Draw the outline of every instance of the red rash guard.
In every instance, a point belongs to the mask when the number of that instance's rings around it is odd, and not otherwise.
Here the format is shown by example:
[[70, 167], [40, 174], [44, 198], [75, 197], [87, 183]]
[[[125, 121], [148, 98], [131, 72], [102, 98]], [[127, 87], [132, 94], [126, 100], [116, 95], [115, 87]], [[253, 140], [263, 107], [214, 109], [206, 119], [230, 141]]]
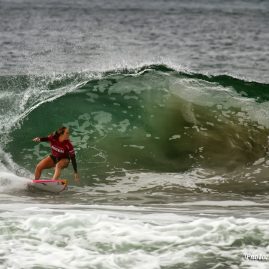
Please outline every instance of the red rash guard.
[[42, 142], [50, 142], [51, 152], [54, 157], [59, 160], [62, 159], [66, 159], [64, 158], [70, 159], [71, 157], [72, 164], [75, 172], [77, 173], [77, 166], [76, 161], [74, 148], [69, 139], [62, 142], [59, 141], [58, 138], [57, 138], [52, 135], [49, 135], [51, 136], [40, 138], [41, 143]]

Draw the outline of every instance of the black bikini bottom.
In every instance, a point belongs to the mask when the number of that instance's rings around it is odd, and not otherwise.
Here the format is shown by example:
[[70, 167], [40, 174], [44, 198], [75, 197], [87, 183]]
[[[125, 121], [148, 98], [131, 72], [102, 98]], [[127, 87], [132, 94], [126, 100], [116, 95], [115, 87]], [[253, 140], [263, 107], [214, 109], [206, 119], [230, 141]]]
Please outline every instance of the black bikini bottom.
[[50, 157], [56, 165], [60, 160], [65, 159], [71, 160], [70, 159], [69, 157], [62, 158], [58, 158], [52, 155], [50, 155]]

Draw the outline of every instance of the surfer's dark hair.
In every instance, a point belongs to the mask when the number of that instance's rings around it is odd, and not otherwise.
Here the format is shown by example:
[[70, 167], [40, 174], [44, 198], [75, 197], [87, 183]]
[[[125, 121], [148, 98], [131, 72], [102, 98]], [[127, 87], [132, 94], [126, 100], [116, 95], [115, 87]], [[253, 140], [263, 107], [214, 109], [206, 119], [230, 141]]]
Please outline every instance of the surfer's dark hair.
[[60, 135], [64, 134], [64, 133], [67, 128], [68, 127], [63, 126], [61, 127], [54, 132], [53, 135], [55, 138], [59, 138]]

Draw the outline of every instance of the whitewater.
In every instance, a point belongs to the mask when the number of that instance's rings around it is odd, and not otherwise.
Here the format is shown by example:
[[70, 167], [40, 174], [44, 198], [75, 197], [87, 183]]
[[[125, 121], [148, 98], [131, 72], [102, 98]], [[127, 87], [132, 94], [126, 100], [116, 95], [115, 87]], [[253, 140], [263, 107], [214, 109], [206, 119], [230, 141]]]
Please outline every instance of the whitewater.
[[[269, 141], [268, 16], [268, 3], [264, 1], [207, 1], [200, 3], [193, 1], [86, 1], [47, 1], [0, 0], [0, 41], [1, 45], [0, 80], [0, 268], [32, 268], [149, 269], [228, 269], [268, 268], [269, 247], [268, 180], [269, 168], [268, 145]], [[50, 134], [62, 125], [70, 128], [71, 140], [75, 148], [81, 182], [75, 184], [71, 165], [61, 175], [69, 180], [69, 189], [58, 195], [27, 190], [27, 184], [33, 177], [35, 165], [51, 152], [47, 143], [33, 143], [32, 138]], [[51, 178], [54, 170], [45, 170], [42, 177]]]

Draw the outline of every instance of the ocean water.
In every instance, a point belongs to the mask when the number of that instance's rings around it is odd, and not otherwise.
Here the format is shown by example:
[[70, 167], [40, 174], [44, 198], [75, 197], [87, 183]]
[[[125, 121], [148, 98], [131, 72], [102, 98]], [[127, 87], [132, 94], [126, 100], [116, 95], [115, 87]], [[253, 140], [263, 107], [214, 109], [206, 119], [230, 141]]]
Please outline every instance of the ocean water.
[[[268, 153], [269, 133], [269, 16], [269, 2], [260, 0], [196, 1], [159, 0], [155, 1], [108, 1], [0, 0], [0, 228], [0, 268], [23, 268], [158, 269], [206, 269], [269, 268], [269, 189], [268, 185], [269, 161]], [[70, 128], [72, 141], [75, 146], [81, 183], [73, 182], [72, 167], [64, 170], [62, 176], [70, 182], [69, 191], [56, 195], [49, 193], [28, 191], [26, 185], [33, 176], [36, 163], [50, 153], [47, 143], [32, 143], [32, 137], [47, 135], [62, 125]], [[42, 177], [51, 178], [53, 170], [45, 170]]]

